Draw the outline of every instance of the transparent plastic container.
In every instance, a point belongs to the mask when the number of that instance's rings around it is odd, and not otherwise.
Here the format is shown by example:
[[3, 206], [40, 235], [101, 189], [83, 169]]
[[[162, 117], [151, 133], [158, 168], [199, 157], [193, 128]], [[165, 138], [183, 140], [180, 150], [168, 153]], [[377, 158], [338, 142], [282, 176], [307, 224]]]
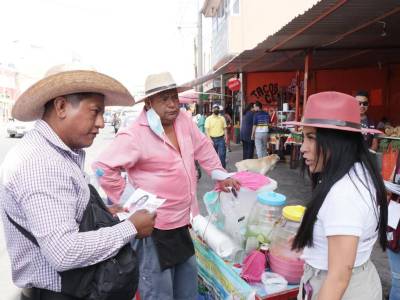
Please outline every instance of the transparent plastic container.
[[248, 237], [255, 236], [257, 237], [260, 243], [269, 242], [273, 231], [277, 221], [281, 218], [282, 208], [286, 201], [286, 197], [284, 195], [270, 191], [257, 194], [257, 200], [253, 207], [249, 217], [246, 234]]
[[305, 207], [297, 205], [298, 206], [287, 206], [282, 209], [282, 218], [272, 234], [269, 256], [270, 266], [272, 271], [283, 276], [290, 284], [299, 284], [303, 272], [304, 261], [300, 259], [302, 252], [292, 251], [291, 249], [293, 236], [295, 236], [301, 223], [301, 221], [305, 211]]

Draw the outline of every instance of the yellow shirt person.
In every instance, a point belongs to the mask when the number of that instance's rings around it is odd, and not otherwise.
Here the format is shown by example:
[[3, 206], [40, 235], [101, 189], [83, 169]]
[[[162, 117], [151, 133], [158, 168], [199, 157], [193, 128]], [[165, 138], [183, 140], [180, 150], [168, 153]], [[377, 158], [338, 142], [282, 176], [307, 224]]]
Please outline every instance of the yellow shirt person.
[[220, 110], [218, 105], [213, 105], [213, 114], [206, 118], [205, 127], [206, 135], [211, 138], [215, 149], [220, 159], [221, 163], [224, 168], [226, 167], [226, 140], [225, 142], [227, 131], [227, 126], [225, 118], [219, 114]]
[[207, 135], [208, 136], [213, 138], [225, 136], [225, 130], [227, 126], [225, 118], [222, 116], [213, 114], [208, 117], [207, 118], [205, 122], [205, 127]]

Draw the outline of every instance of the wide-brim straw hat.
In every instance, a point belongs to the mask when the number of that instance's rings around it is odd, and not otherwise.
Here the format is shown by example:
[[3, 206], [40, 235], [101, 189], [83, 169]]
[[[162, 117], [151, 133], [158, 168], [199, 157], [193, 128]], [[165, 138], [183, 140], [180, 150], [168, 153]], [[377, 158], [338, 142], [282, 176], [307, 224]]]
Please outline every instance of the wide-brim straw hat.
[[178, 86], [172, 76], [168, 71], [160, 73], [148, 75], [145, 81], [145, 95], [138, 100], [137, 103], [144, 101], [150, 97], [168, 90], [177, 89], [177, 94], [190, 89], [190, 87]]
[[44, 112], [45, 103], [60, 96], [77, 93], [90, 92], [104, 94], [104, 106], [132, 106], [135, 102], [134, 98], [126, 88], [118, 81], [111, 77], [88, 68], [74, 65], [58, 65], [48, 70], [44, 78], [40, 80], [31, 86], [18, 97], [12, 109], [12, 116], [21, 121], [33, 121], [41, 118]]
[[327, 92], [323, 92], [312, 95], [308, 98], [303, 117], [301, 122], [292, 121], [284, 122], [282, 123], [286, 125], [304, 126], [333, 129], [347, 131], [376, 134], [382, 133], [381, 131], [369, 128], [362, 128], [361, 123], [360, 110], [358, 101], [352, 96], [339, 92], [329, 91]]

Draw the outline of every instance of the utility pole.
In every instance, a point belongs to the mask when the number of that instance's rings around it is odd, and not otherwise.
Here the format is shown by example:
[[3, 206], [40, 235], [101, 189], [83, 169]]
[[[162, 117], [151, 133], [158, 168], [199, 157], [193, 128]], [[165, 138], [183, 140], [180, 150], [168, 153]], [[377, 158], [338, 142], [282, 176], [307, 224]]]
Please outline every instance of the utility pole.
[[[202, 12], [198, 4], [198, 14], [197, 35], [197, 72], [196, 77], [199, 78], [203, 76], [203, 51], [202, 30]], [[204, 106], [202, 94], [200, 94], [199, 97], [199, 111], [200, 113], [204, 113]], [[201, 84], [198, 88], [198, 92], [202, 93], [203, 91], [203, 85]]]

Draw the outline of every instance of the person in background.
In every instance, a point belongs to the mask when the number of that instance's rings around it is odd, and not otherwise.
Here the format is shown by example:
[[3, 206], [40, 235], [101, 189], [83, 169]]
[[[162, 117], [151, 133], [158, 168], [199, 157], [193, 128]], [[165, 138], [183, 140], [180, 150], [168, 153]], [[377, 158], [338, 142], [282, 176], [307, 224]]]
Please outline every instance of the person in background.
[[[137, 251], [140, 269], [139, 292], [142, 299], [148, 300], [197, 299], [197, 265], [194, 253], [194, 249], [189, 230], [190, 218], [198, 215], [199, 211], [196, 195], [197, 185], [195, 160], [218, 182], [222, 190], [229, 191], [227, 187], [241, 188], [239, 183], [224, 170], [210, 140], [198, 130], [191, 117], [179, 109], [178, 93], [179, 89], [169, 72], [149, 75], [145, 82], [145, 107], [140, 115], [129, 128], [121, 130], [92, 166], [95, 171], [100, 170], [104, 175], [100, 177], [100, 185], [112, 201], [117, 204], [132, 188], [140, 188], [167, 200], [158, 208], [153, 234], [149, 237], [135, 242], [133, 246]], [[121, 170], [126, 170], [128, 177], [128, 183], [121, 175]]]
[[245, 108], [243, 112], [242, 121], [240, 132], [241, 142], [242, 140], [243, 152], [243, 160], [248, 159], [252, 159], [254, 155], [254, 141], [252, 138], [252, 133], [254, 113], [254, 103], [248, 103]]
[[256, 101], [254, 108], [255, 113], [254, 113], [252, 133], [252, 138], [255, 142], [256, 153], [258, 158], [262, 158], [268, 155], [267, 148], [267, 143], [269, 127], [268, 127], [270, 119], [269, 114], [262, 109], [262, 105], [260, 101]]
[[206, 119], [203, 112], [200, 113], [195, 116], [195, 121], [197, 126], [202, 133], [205, 133], [205, 119]]
[[233, 130], [232, 111], [228, 106], [225, 110], [224, 116], [226, 123], [227, 127], [226, 132], [226, 143], [227, 149], [230, 153], [232, 151], [231, 148], [230, 142], [232, 138]]
[[[369, 120], [366, 114], [367, 111], [369, 106], [369, 97], [368, 92], [364, 91], [359, 91], [356, 95], [355, 97], [358, 101], [360, 109], [361, 123], [362, 128], [368, 128], [373, 129], [374, 127], [373, 123]], [[364, 139], [366, 142], [369, 148], [375, 152], [377, 151], [378, 147], [378, 139], [372, 134], [364, 134]]]
[[218, 155], [222, 165], [225, 169], [226, 165], [226, 148], [227, 126], [226, 121], [224, 117], [220, 115], [220, 107], [218, 104], [214, 104], [212, 108], [213, 112], [210, 116], [206, 118], [205, 124], [205, 128], [207, 136], [213, 141], [214, 148]]
[[387, 117], [383, 116], [385, 117], [381, 117], [383, 118], [378, 122], [377, 127], [378, 130], [384, 131], [386, 127], [391, 126], [389, 121]]
[[365, 143], [362, 133], [373, 133], [377, 130], [362, 129], [358, 102], [353, 96], [337, 92], [322, 92], [313, 95], [308, 98], [302, 122], [284, 122], [289, 125], [303, 126], [303, 143], [300, 150], [303, 156], [304, 163], [310, 175], [312, 183], [312, 194], [298, 231], [293, 241], [293, 249], [304, 251], [302, 256], [305, 261], [304, 272], [300, 285], [298, 299], [382, 300], [382, 288], [380, 278], [374, 265], [369, 258], [377, 240], [384, 251], [387, 246], [386, 228], [388, 217], [387, 197], [383, 180], [373, 157]]

